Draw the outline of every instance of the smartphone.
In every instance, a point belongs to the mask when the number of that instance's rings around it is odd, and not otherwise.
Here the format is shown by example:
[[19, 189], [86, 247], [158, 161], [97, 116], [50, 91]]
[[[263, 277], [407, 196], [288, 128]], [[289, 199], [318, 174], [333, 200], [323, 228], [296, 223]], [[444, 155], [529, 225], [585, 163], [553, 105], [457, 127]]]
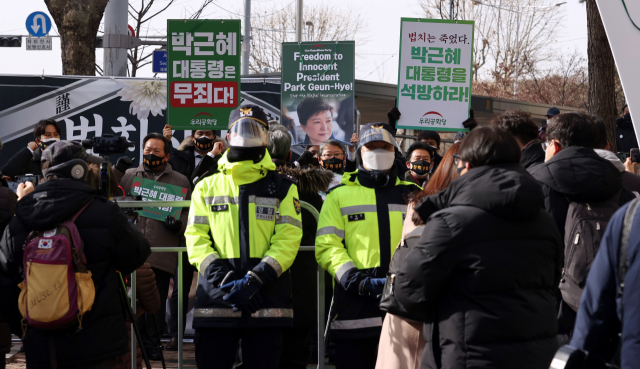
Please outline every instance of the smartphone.
[[28, 181], [29, 181], [30, 183], [31, 181], [35, 188], [39, 183], [42, 177], [39, 175], [30, 174], [26, 174], [22, 176], [16, 176], [15, 181], [17, 183], [24, 183]]
[[632, 162], [636, 163], [640, 162], [640, 149], [636, 148], [634, 148], [630, 150], [630, 157]]
[[622, 163], [626, 162], [627, 156], [626, 154], [622, 152], [619, 152], [615, 154]]

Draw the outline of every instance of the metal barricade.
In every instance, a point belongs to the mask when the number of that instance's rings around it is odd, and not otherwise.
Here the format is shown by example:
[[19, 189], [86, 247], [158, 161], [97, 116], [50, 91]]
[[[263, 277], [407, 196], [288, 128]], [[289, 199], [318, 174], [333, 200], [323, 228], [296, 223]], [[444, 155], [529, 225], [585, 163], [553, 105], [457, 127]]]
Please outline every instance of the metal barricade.
[[[325, 369], [324, 357], [325, 353], [324, 341], [325, 303], [325, 295], [324, 270], [318, 264], [317, 275], [317, 312], [318, 320], [317, 329], [318, 351], [318, 369]], [[178, 287], [178, 368], [183, 369], [183, 327], [185, 323], [183, 320], [183, 304], [182, 283], [181, 279], [183, 266], [181, 254], [178, 258], [178, 274], [174, 282], [174, 288]], [[190, 207], [190, 201], [117, 201], [120, 208], [127, 209], [147, 207]], [[134, 328], [132, 323], [131, 332], [131, 357], [132, 369], [136, 369], [136, 344]], [[136, 272], [134, 271], [131, 276], [131, 303], [133, 311], [136, 312]], [[151, 252], [187, 252], [186, 247], [151, 247]], [[310, 212], [314, 216], [317, 225], [319, 218], [319, 212], [311, 205], [303, 201], [300, 201], [301, 208]], [[315, 246], [300, 246], [299, 251], [311, 252], [315, 252]], [[139, 345], [144, 345], [141, 341]]]

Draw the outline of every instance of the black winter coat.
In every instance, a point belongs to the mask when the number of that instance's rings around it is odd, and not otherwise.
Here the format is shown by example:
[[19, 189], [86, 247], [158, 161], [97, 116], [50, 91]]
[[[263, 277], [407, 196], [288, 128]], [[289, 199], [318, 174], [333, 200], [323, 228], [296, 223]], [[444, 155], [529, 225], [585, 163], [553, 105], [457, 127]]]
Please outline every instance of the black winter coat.
[[545, 159], [545, 152], [540, 141], [536, 139], [535, 142], [527, 146], [522, 149], [521, 154], [520, 165], [524, 168], [530, 173], [533, 173], [538, 167], [544, 163]]
[[632, 148], [639, 148], [637, 139], [633, 125], [629, 115], [628, 121], [625, 117], [620, 117], [616, 119], [616, 145], [618, 152], [622, 152], [629, 155]]
[[118, 356], [129, 350], [123, 307], [120, 297], [117, 270], [127, 275], [143, 264], [150, 254], [149, 244], [129, 222], [116, 204], [103, 198], [97, 197], [97, 191], [84, 182], [75, 180], [59, 179], [46, 182], [36, 187], [35, 191], [19, 201], [16, 210], [16, 215], [7, 228], [0, 243], [0, 273], [9, 278], [22, 277], [22, 246], [31, 230], [47, 230], [70, 218], [90, 200], [94, 199], [75, 222], [84, 243], [84, 251], [96, 290], [96, 295], [92, 309], [83, 317], [82, 330], [76, 333], [76, 327], [59, 330], [42, 330], [29, 327], [23, 340], [27, 360], [30, 368], [50, 368], [49, 337], [54, 337], [58, 366], [81, 366]]
[[561, 151], [538, 168], [532, 175], [542, 186], [545, 198], [544, 208], [552, 215], [564, 241], [565, 225], [568, 208], [571, 201], [592, 202], [612, 201], [618, 203], [620, 193], [622, 189], [622, 183], [620, 171], [609, 161], [598, 156], [593, 149], [582, 147], [569, 147]]
[[538, 184], [520, 165], [514, 164], [476, 167], [457, 179], [444, 191], [427, 197], [415, 210], [427, 222], [419, 243], [407, 256], [401, 265], [403, 273], [396, 276], [396, 296], [402, 303], [429, 312], [424, 327], [424, 337], [427, 342], [423, 355], [421, 368], [494, 368], [547, 369], [557, 348], [555, 294], [561, 273], [563, 254], [562, 240], [549, 215], [542, 210], [543, 194]]
[[3, 166], [2, 171], [3, 175], [8, 176], [15, 180], [15, 176], [20, 176], [26, 174], [33, 174], [42, 176], [42, 172], [40, 163], [41, 159], [41, 149], [37, 148], [33, 153], [26, 146], [19, 151]]

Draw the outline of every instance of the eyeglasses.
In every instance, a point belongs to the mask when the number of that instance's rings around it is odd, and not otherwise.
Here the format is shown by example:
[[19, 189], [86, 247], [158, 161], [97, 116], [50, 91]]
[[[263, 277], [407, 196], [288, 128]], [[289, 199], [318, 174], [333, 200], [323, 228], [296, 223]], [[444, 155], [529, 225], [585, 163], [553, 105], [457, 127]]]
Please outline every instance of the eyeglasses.
[[321, 156], [322, 159], [330, 159], [335, 157], [336, 158], [340, 159], [344, 157], [344, 154], [342, 153], [323, 153]]
[[454, 160], [454, 165], [457, 166], [458, 166], [458, 165], [461, 161], [461, 159], [459, 155], [458, 154], [454, 154], [453, 156]]

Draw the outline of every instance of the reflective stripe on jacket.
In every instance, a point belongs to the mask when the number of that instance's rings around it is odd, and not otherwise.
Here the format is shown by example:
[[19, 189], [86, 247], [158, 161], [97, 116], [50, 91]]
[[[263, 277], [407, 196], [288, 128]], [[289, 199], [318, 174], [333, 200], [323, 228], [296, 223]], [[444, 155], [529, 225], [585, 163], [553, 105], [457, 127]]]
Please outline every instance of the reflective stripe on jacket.
[[[290, 279], [288, 271], [298, 251], [302, 234], [302, 227], [296, 179], [277, 173], [268, 152], [262, 160], [255, 164], [250, 161], [229, 163], [225, 153], [219, 162], [219, 172], [205, 178], [196, 185], [192, 198], [191, 211], [185, 236], [190, 262], [200, 271], [194, 317], [194, 327], [284, 326], [290, 325], [292, 316]], [[250, 270], [257, 274], [264, 284], [260, 290], [265, 307], [250, 316], [238, 312], [233, 312], [231, 306], [222, 299], [224, 293], [219, 288], [221, 283], [243, 278]]]
[[395, 184], [380, 188], [369, 188], [360, 184], [357, 171], [344, 174], [341, 184], [330, 191], [322, 208], [316, 238], [316, 258], [319, 264], [335, 278], [334, 297], [331, 317], [333, 321], [331, 326], [333, 338], [364, 337], [379, 334], [384, 314], [378, 307], [378, 300], [346, 291], [342, 283], [346, 274], [358, 271], [365, 273], [375, 278], [385, 278], [392, 255], [401, 238], [404, 219], [407, 211], [407, 196], [413, 191], [421, 189], [416, 185], [396, 178]]

